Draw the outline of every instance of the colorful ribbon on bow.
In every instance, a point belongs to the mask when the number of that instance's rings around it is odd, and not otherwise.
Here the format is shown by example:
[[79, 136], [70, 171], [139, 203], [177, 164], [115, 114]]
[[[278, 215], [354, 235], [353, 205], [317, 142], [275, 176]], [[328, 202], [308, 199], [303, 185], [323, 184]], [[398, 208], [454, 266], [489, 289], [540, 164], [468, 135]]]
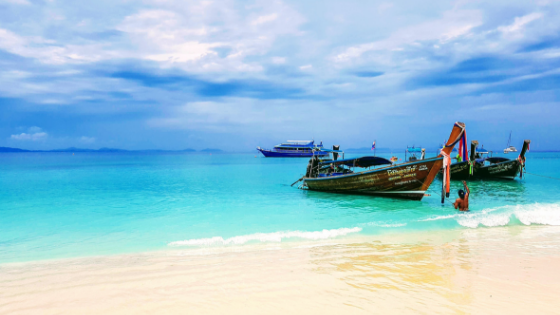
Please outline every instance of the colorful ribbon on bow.
[[526, 159], [525, 157], [521, 157], [521, 154], [517, 159], [520, 164], [520, 179], [524, 178], [523, 177], [523, 172], [525, 169], [525, 165]]
[[[450, 191], [450, 184], [449, 186], [450, 180], [450, 170], [451, 160], [450, 155], [445, 152], [441, 150], [440, 154], [443, 155], [443, 168], [444, 172], [443, 177], [443, 184], [445, 189], [446, 197], [449, 197]], [[443, 198], [442, 201], [443, 203]]]
[[463, 161], [467, 161], [468, 160], [468, 156], [467, 141], [466, 130], [464, 130], [460, 138], [459, 143], [458, 153], [461, 155]]

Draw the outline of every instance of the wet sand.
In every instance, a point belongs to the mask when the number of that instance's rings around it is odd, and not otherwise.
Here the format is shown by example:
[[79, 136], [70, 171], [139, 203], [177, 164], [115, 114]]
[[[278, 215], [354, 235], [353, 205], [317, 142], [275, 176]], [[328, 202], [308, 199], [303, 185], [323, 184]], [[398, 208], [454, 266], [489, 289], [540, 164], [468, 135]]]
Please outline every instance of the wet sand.
[[545, 314], [560, 313], [560, 226], [516, 226], [374, 236], [365, 236], [316, 242], [249, 245], [223, 248], [185, 249], [115, 256], [91, 257], [0, 265], [0, 314], [154, 314], [366, 314], [376, 313], [449, 314], [475, 313], [480, 314]]

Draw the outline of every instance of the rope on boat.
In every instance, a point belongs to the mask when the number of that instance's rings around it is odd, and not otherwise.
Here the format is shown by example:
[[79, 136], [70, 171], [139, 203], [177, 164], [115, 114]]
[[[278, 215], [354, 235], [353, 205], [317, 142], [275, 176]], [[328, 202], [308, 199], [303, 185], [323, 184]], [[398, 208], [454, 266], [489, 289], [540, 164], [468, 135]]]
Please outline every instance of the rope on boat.
[[[449, 199], [443, 198], [441, 199], [444, 200], [448, 202], [452, 205], [455, 203], [452, 203]], [[413, 179], [417, 182], [421, 184], [423, 184], [422, 182], [417, 179]], [[435, 193], [439, 195], [440, 197], [443, 195], [439, 194], [436, 190]]]
[[[454, 205], [454, 203], [449, 200], [450, 199], [444, 198], [442, 197], [442, 200], [444, 200], [448, 202], [449, 204]], [[440, 194], [436, 191], [434, 192], [440, 196], [442, 196], [441, 194]]]
[[541, 175], [527, 172], [526, 171], [523, 173], [528, 174], [541, 177], [547, 178], [551, 179], [560, 180], [560, 178], [553, 177]]
[[290, 185], [290, 187], [291, 187], [300, 181], [305, 177], [303, 176]]

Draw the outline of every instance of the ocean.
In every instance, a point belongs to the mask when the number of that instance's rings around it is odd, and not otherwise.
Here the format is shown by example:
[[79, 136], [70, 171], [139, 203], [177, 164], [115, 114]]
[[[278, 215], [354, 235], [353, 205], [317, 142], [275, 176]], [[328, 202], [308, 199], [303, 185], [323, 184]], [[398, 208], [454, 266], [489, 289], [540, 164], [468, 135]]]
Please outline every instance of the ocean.
[[[560, 180], [552, 178], [560, 178], [560, 153], [527, 152], [527, 176], [513, 181], [471, 181], [470, 213], [460, 213], [451, 206], [462, 183], [452, 182], [451, 197], [442, 206], [439, 194], [442, 182], [436, 178], [422, 202], [377, 197], [333, 194], [301, 190], [289, 185], [304, 174], [308, 159], [286, 158], [265, 158], [255, 153], [234, 154], [168, 153], [0, 153], [0, 263], [21, 262], [63, 258], [145, 252], [179, 248], [232, 247], [264, 243], [309, 242], [363, 235], [401, 234], [420, 231], [449, 232], [464, 229], [489, 229], [502, 226], [560, 225]], [[517, 154], [503, 155], [514, 159]], [[347, 158], [363, 154], [347, 154]]]

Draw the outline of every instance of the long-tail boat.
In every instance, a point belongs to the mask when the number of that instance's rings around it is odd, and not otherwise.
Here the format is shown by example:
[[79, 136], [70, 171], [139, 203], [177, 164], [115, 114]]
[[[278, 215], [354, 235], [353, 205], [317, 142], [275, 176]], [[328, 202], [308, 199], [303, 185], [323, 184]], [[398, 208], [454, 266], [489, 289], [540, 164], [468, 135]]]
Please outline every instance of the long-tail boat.
[[473, 173], [475, 179], [507, 179], [514, 180], [518, 175], [522, 176], [522, 172], [525, 165], [525, 154], [529, 148], [530, 140], [525, 140], [521, 152], [517, 159], [510, 159], [502, 157], [489, 157], [476, 160]]
[[517, 159], [510, 159], [502, 157], [482, 157], [489, 152], [481, 152], [477, 150], [479, 142], [475, 140], [471, 142], [471, 150], [469, 160], [452, 164], [450, 168], [451, 177], [453, 180], [486, 179], [507, 179], [514, 180], [518, 175], [522, 176], [522, 171], [525, 166], [525, 155], [529, 148], [530, 140], [525, 140], [521, 152]]
[[[459, 141], [465, 133], [465, 124], [457, 121], [445, 146], [437, 157], [398, 164], [394, 164], [390, 161], [384, 158], [368, 156], [358, 158], [337, 160], [335, 156], [330, 160], [322, 160], [314, 156], [308, 164], [306, 175], [302, 178], [303, 182], [301, 187], [316, 191], [351, 194], [363, 194], [410, 199], [415, 200], [421, 200], [445, 161], [446, 165], [451, 165], [449, 156], [453, 148]], [[353, 169], [358, 167], [366, 169], [355, 173]], [[373, 166], [390, 165], [377, 168], [369, 169]], [[341, 153], [341, 151], [329, 150], [334, 153]]]

